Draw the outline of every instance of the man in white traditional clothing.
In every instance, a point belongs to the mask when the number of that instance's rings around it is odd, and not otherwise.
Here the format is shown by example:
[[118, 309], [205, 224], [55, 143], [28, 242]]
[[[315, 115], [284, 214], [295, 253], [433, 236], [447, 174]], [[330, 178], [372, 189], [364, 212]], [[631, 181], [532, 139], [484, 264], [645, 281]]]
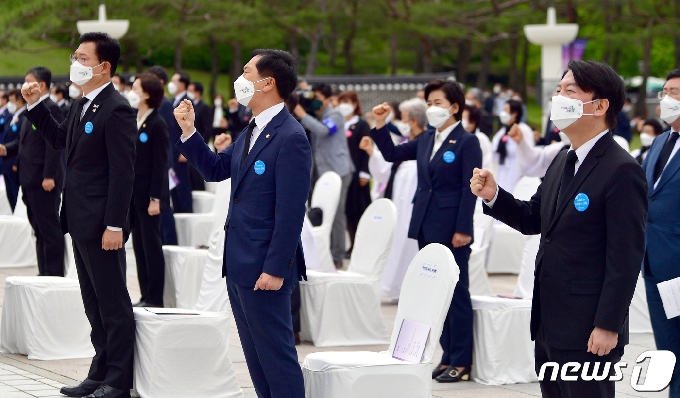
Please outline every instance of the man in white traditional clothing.
[[[418, 252], [418, 245], [416, 240], [407, 237], [413, 207], [412, 202], [417, 186], [417, 167], [416, 160], [395, 163], [387, 162], [378, 148], [374, 147], [370, 137], [364, 137], [360, 143], [360, 148], [369, 154], [369, 172], [376, 182], [386, 184], [384, 197], [392, 200], [398, 210], [397, 224], [389, 256], [380, 283], [382, 296], [389, 299], [395, 304], [398, 300], [401, 287], [408, 265]], [[402, 125], [410, 130], [408, 140], [414, 140], [426, 129], [427, 123], [426, 111], [428, 105], [418, 97], [404, 101], [399, 105]]]

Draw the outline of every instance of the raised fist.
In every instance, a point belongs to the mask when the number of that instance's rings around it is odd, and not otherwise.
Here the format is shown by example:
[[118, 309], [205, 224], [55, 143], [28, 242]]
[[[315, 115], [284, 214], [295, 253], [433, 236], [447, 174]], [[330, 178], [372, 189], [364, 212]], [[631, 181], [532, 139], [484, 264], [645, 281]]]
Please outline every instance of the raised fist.
[[483, 169], [475, 168], [473, 171], [473, 175], [470, 181], [470, 186], [473, 194], [487, 201], [491, 201], [495, 196], [497, 189], [497, 184], [492, 173], [487, 169]]

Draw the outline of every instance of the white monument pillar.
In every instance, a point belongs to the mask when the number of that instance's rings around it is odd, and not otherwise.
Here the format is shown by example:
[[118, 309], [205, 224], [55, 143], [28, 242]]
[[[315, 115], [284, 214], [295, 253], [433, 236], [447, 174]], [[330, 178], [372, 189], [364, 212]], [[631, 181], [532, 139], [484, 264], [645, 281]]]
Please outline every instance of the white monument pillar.
[[578, 33], [579, 24], [557, 24], [555, 8], [551, 6], [547, 12], [547, 24], [524, 25], [524, 33], [530, 43], [541, 45], [541, 77], [542, 83], [541, 102], [543, 110], [543, 122], [542, 131], [544, 130], [550, 111], [547, 106], [548, 102], [551, 98], [557, 85], [561, 79], [562, 65], [562, 45], [572, 42], [576, 37]]
[[77, 30], [81, 35], [86, 33], [95, 32], [103, 32], [115, 39], [120, 39], [127, 33], [129, 26], [129, 20], [107, 20], [106, 13], [106, 5], [102, 2], [99, 7], [99, 16], [98, 20], [93, 20], [77, 21]]

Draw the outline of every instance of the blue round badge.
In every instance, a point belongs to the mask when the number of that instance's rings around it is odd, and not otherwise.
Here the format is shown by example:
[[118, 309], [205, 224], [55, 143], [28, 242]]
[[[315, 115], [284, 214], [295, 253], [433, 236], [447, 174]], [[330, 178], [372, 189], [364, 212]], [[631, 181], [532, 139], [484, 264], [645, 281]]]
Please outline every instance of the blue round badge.
[[92, 122], [87, 122], [85, 126], [84, 130], [86, 134], [90, 134], [93, 130], [93, 126]]
[[12, 132], [17, 132], [18, 127], [17, 126], [15, 123], [11, 128]]
[[4, 124], [5, 122], [5, 118], [3, 117], [4, 118], [0, 118], [0, 124]]
[[589, 197], [584, 193], [580, 193], [575, 197], [574, 201], [574, 205], [577, 211], [582, 212], [586, 210], [588, 208], [589, 204]]
[[143, 132], [139, 135], [139, 139], [142, 143], [146, 143], [148, 141], [148, 137], [147, 133]]
[[257, 160], [254, 165], [254, 170], [257, 175], [261, 175], [264, 174], [266, 168], [264, 162], [260, 160]]
[[454, 162], [455, 158], [455, 154], [451, 151], [446, 151], [443, 155], [443, 159], [445, 162], [450, 164], [450, 163]]

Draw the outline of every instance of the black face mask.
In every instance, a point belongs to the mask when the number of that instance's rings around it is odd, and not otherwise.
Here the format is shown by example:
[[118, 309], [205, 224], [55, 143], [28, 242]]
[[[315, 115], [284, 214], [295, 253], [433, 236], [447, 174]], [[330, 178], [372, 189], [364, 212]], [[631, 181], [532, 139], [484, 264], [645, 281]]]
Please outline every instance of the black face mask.
[[311, 107], [314, 111], [318, 111], [323, 106], [323, 102], [317, 99], [314, 99], [310, 101], [310, 105]]

